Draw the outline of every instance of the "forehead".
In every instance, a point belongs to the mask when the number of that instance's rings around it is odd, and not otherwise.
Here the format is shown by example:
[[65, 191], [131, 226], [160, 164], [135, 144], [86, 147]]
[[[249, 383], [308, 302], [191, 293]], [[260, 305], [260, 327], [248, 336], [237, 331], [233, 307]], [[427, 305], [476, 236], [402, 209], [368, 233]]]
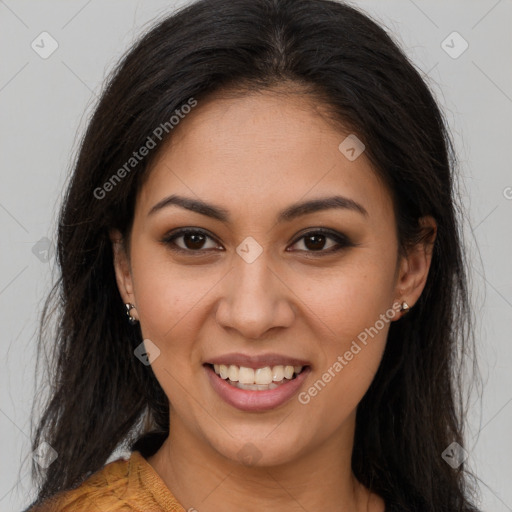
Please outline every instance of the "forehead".
[[170, 194], [179, 193], [220, 204], [240, 215], [246, 212], [272, 213], [294, 202], [339, 194], [364, 205], [371, 215], [389, 217], [392, 206], [390, 195], [377, 176], [364, 153], [351, 162], [340, 150], [339, 146], [351, 132], [337, 128], [321, 114], [321, 107], [307, 95], [275, 93], [268, 91], [241, 95], [213, 96], [196, 106], [174, 129], [169, 143], [162, 148], [139, 195], [138, 209], [147, 213], [155, 203]]

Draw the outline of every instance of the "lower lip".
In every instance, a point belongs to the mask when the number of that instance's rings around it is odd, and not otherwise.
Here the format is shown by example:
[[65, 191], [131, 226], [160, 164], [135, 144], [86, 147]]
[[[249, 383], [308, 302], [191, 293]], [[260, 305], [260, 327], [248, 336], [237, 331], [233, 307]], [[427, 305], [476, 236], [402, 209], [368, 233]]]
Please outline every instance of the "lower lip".
[[309, 367], [304, 368], [302, 372], [295, 378], [278, 386], [276, 389], [260, 391], [254, 390], [245, 390], [234, 387], [215, 373], [215, 371], [208, 365], [204, 366], [211, 384], [213, 388], [223, 400], [232, 406], [240, 410], [254, 412], [266, 411], [277, 407], [283, 404], [292, 398], [298, 391], [310, 371]]

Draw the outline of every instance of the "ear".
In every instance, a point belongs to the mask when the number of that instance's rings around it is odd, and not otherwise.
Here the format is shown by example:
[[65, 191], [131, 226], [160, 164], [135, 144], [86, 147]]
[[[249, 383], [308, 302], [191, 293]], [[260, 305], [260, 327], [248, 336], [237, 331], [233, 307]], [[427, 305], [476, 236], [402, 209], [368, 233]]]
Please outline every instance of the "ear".
[[[419, 219], [419, 223], [422, 231], [418, 241], [407, 249], [407, 254], [401, 258], [396, 287], [396, 295], [400, 303], [405, 301], [411, 309], [419, 298], [425, 286], [427, 279], [431, 263], [434, 244], [437, 233], [437, 224], [433, 217], [426, 216]], [[406, 314], [402, 313], [397, 319]]]
[[[122, 235], [118, 230], [111, 230], [109, 234], [112, 243], [114, 267], [118, 289], [124, 303], [132, 303], [136, 306], [133, 289], [133, 283], [129, 258]], [[138, 320], [136, 309], [133, 309], [131, 315]]]

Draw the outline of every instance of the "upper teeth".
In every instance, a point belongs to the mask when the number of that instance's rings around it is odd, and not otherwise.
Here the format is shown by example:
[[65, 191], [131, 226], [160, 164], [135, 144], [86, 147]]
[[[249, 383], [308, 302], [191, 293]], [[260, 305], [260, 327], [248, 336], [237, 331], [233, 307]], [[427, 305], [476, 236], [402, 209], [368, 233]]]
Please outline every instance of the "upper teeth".
[[261, 368], [255, 369], [233, 365], [214, 364], [214, 371], [224, 379], [228, 379], [234, 382], [239, 382], [243, 384], [258, 384], [263, 385], [281, 381], [285, 378], [291, 380], [294, 374], [299, 374], [303, 368], [302, 366], [278, 365], [271, 367], [269, 366]]

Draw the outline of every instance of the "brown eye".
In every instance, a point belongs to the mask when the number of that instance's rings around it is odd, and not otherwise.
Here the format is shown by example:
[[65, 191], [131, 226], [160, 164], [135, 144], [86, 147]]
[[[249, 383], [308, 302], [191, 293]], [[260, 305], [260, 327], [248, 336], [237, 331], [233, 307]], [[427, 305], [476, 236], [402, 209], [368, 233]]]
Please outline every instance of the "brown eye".
[[[293, 245], [299, 245], [298, 250], [306, 252], [331, 253], [343, 249], [343, 248], [355, 245], [343, 234], [335, 232], [323, 230], [319, 230], [315, 231], [310, 231], [295, 241]], [[329, 243], [329, 239], [334, 242]]]
[[[185, 229], [164, 237], [162, 242], [170, 246], [172, 250], [192, 253], [218, 248], [218, 244], [214, 240], [214, 239], [201, 230], [193, 229]], [[209, 239], [210, 241], [210, 247], [206, 246]]]
[[320, 234], [313, 234], [304, 237], [304, 244], [307, 249], [315, 251], [324, 249], [325, 247], [327, 236]]
[[202, 249], [206, 238], [204, 234], [196, 234], [187, 234], [182, 236], [183, 240], [183, 243], [187, 249], [196, 250]]

